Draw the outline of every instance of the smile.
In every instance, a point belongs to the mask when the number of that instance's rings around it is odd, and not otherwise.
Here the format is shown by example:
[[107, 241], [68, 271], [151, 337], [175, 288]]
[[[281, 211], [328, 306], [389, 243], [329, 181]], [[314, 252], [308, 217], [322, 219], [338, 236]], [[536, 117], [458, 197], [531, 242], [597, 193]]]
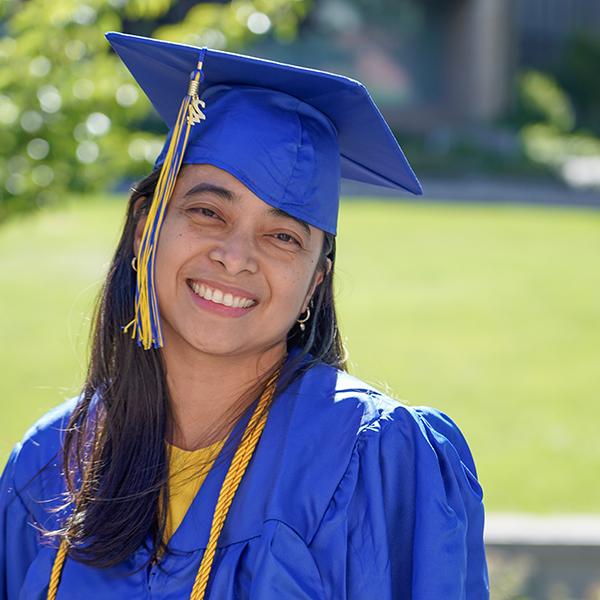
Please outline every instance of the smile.
[[238, 296], [214, 287], [210, 287], [203, 283], [192, 280], [189, 280], [188, 283], [193, 292], [198, 296], [213, 303], [233, 308], [249, 308], [257, 303], [253, 300], [245, 297]]

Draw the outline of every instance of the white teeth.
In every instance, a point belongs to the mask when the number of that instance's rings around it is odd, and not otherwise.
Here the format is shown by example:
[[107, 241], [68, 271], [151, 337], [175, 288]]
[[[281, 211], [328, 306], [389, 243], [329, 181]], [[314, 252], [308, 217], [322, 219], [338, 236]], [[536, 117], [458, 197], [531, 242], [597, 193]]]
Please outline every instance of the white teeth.
[[231, 293], [225, 293], [218, 289], [212, 289], [201, 283], [192, 282], [191, 287], [196, 294], [207, 300], [230, 307], [234, 307], [247, 308], [255, 304], [253, 300], [232, 295]]

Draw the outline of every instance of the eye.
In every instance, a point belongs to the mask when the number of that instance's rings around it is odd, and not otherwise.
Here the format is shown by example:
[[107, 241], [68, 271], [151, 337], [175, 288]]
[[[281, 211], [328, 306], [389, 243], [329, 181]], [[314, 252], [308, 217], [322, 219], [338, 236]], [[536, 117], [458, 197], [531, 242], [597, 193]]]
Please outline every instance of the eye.
[[220, 219], [220, 216], [216, 212], [209, 208], [200, 206], [188, 207], [187, 211], [193, 215], [198, 216], [205, 217], [211, 219]]
[[275, 239], [276, 239], [286, 244], [295, 244], [299, 246], [301, 246], [301, 245], [300, 241], [290, 234], [284, 232], [281, 232], [274, 234]]

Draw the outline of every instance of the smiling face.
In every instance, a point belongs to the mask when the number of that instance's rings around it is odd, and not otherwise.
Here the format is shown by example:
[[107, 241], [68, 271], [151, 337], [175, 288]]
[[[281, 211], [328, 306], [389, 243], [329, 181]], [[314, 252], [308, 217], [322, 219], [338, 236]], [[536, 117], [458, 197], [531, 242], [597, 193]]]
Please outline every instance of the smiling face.
[[[180, 171], [161, 232], [157, 251], [155, 278], [165, 349], [194, 350], [215, 355], [259, 355], [271, 349], [285, 350], [287, 334], [308, 304], [317, 285], [322, 281], [323, 273], [318, 266], [324, 239], [323, 231], [301, 222], [264, 202], [228, 172], [210, 165], [187, 165]], [[135, 251], [137, 256], [143, 227], [143, 218], [136, 229]]]

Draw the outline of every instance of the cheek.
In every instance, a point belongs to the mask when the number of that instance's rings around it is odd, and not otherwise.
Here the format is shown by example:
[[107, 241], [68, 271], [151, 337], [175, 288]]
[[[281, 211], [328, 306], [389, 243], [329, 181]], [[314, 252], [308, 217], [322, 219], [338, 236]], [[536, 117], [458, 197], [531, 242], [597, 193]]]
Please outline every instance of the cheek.
[[276, 280], [278, 285], [273, 286], [273, 293], [276, 294], [280, 301], [286, 311], [294, 314], [299, 310], [303, 303], [311, 281], [311, 277], [315, 266], [309, 263], [299, 265], [287, 266], [279, 270]]
[[166, 283], [170, 285], [174, 282], [181, 267], [190, 257], [193, 250], [193, 246], [184, 232], [173, 227], [169, 227], [165, 226], [161, 232], [156, 255], [156, 278], [159, 289], [164, 288]]

